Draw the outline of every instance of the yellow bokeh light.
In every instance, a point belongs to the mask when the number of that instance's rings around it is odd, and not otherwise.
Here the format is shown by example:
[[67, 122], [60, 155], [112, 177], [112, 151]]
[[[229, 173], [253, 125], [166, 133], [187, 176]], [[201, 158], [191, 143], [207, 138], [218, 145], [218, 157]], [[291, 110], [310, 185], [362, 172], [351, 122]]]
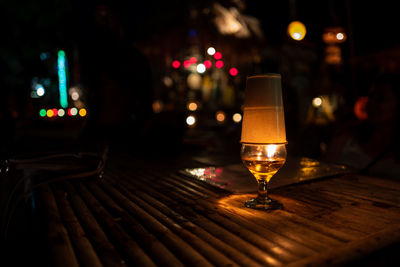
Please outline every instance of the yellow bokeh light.
[[304, 38], [306, 34], [306, 28], [304, 24], [299, 21], [294, 21], [290, 23], [288, 27], [288, 32], [292, 39], [299, 41], [303, 39], [305, 39]]
[[239, 113], [235, 113], [232, 118], [234, 122], [239, 123], [242, 119], [242, 115]]
[[317, 97], [312, 100], [312, 104], [314, 107], [318, 107], [322, 105], [322, 99], [319, 97]]
[[83, 108], [79, 110], [79, 115], [82, 117], [86, 116], [87, 112], [88, 111], [84, 108]]
[[198, 109], [198, 105], [194, 102], [190, 102], [187, 107], [188, 109], [188, 110], [192, 111], [196, 111]]
[[53, 117], [54, 113], [53, 110], [50, 109], [46, 111], [48, 112], [46, 113], [48, 117]]
[[222, 111], [218, 111], [216, 114], [216, 120], [219, 122], [223, 122], [225, 121], [225, 117], [226, 117], [224, 112]]

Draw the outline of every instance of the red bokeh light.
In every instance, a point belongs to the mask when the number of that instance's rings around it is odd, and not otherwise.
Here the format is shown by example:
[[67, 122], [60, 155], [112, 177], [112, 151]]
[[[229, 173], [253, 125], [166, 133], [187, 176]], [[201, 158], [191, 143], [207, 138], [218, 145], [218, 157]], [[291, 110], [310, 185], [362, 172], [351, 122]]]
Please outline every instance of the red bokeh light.
[[172, 62], [172, 67], [176, 69], [180, 67], [181, 63], [177, 60], [176, 60]]
[[214, 55], [214, 57], [217, 61], [218, 60], [222, 58], [222, 54], [220, 52], [216, 52]]
[[368, 101], [368, 97], [366, 96], [362, 96], [355, 102], [354, 107], [354, 113], [356, 117], [360, 120], [364, 120], [368, 119], [368, 114], [366, 108]]
[[224, 65], [223, 61], [219, 60], [215, 63], [215, 66], [218, 68], [222, 68]]
[[58, 109], [55, 108], [53, 109], [52, 110], [54, 114], [54, 116], [57, 116], [58, 114]]
[[185, 60], [183, 64], [185, 68], [189, 68], [191, 66], [191, 62], [189, 60]]
[[231, 76], [235, 76], [239, 73], [238, 72], [237, 68], [234, 68], [234, 67], [230, 69], [229, 72]]
[[191, 57], [190, 59], [190, 63], [193, 64], [194, 64], [198, 61], [197, 60], [195, 57]]
[[212, 66], [212, 62], [210, 60], [206, 60], [205, 62], [204, 60], [204, 65], [206, 68], [210, 68]]
[[71, 112], [71, 108], [67, 110], [69, 111], [66, 113], [70, 116], [72, 116]]

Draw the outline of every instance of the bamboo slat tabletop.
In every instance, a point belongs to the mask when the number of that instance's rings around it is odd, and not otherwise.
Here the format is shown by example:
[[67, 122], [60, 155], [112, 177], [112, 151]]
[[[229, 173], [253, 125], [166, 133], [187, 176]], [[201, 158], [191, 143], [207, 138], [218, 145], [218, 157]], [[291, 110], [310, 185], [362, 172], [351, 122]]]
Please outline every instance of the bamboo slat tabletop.
[[123, 169], [109, 167], [101, 179], [65, 181], [40, 186], [39, 194], [46, 219], [52, 258], [55, 266], [293, 266], [310, 266], [341, 265], [353, 262], [400, 242], [400, 182], [352, 174], [338, 176], [274, 189], [269, 195], [283, 203], [284, 209], [270, 212], [251, 210], [244, 207], [243, 202], [254, 195], [244, 194], [233, 194], [197, 180], [158, 168]]

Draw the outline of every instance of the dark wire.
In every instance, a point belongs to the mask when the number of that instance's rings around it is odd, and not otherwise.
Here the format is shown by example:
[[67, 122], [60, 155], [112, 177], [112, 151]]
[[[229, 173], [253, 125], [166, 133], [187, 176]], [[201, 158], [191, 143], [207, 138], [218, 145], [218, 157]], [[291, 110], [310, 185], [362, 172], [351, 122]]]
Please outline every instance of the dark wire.
[[42, 185], [66, 180], [83, 178], [96, 176], [97, 174], [101, 178], [105, 165], [108, 151], [108, 147], [105, 147], [102, 154], [99, 154], [87, 152], [81, 152], [76, 154], [70, 153], [56, 154], [34, 158], [24, 159], [10, 159], [10, 162], [16, 164], [23, 164], [43, 161], [45, 160], [63, 157], [73, 157], [82, 159], [84, 155], [85, 156], [91, 156], [96, 157], [100, 160], [95, 170], [62, 176], [47, 180], [34, 185], [31, 187], [32, 192], [30, 192], [26, 195], [20, 196], [15, 202], [13, 206], [11, 206], [11, 202], [17, 189], [21, 186], [22, 182], [27, 181], [29, 177], [22, 177], [16, 184], [10, 194], [8, 198], [6, 206], [4, 210], [4, 221], [1, 228], [4, 239], [6, 241], [9, 225], [17, 206], [24, 196], [28, 197], [38, 188]]

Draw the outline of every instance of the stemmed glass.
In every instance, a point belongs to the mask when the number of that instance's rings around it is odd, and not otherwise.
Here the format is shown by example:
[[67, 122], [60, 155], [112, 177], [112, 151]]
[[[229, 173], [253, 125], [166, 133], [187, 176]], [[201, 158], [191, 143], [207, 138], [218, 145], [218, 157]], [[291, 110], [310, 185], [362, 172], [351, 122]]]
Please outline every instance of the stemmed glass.
[[242, 143], [241, 156], [243, 163], [246, 166], [256, 179], [258, 183], [258, 196], [245, 202], [245, 207], [256, 209], [269, 210], [282, 209], [283, 205], [278, 201], [268, 197], [268, 184], [270, 180], [284, 164], [287, 156], [286, 151], [286, 144], [250, 144]]

